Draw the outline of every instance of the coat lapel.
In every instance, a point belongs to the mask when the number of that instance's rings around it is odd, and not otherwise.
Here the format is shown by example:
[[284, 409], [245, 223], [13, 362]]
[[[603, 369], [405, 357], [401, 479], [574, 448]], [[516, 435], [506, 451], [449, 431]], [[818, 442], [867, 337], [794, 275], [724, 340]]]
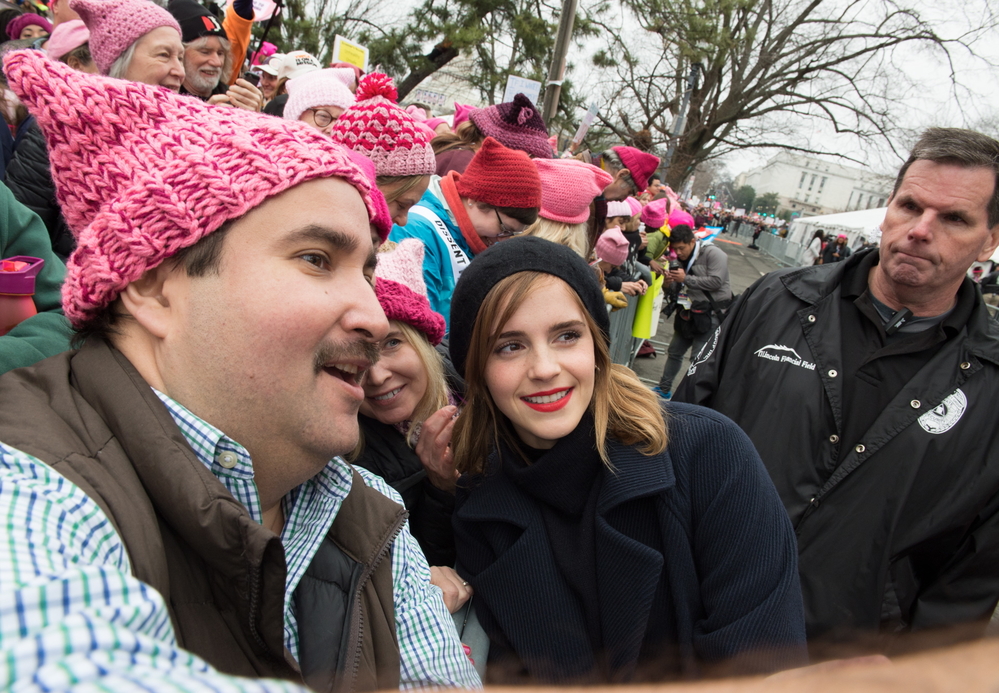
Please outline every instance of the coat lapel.
[[658, 496], [674, 486], [675, 479], [668, 453], [647, 457], [634, 448], [609, 440], [609, 453], [615, 469], [605, 471], [597, 509], [596, 547], [597, 557], [597, 577], [606, 659], [611, 680], [625, 680], [633, 672], [647, 627], [649, 614], [664, 565], [663, 554], [618, 531], [606, 520], [613, 510], [641, 498]]

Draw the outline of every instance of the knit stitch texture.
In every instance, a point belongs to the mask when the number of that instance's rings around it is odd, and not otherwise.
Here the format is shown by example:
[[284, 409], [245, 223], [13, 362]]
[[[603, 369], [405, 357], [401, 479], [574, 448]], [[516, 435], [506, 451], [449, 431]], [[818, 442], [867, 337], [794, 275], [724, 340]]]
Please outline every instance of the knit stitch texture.
[[522, 150], [535, 158], [552, 159], [553, 154], [546, 125], [536, 107], [525, 95], [517, 93], [513, 101], [475, 110], [470, 113], [469, 118], [483, 135], [493, 137], [508, 148]]
[[603, 232], [597, 240], [595, 247], [595, 251], [598, 258], [605, 261], [614, 266], [618, 266], [624, 263], [627, 258], [629, 251], [629, 243], [619, 227], [614, 227]]
[[282, 115], [285, 119], [297, 121], [306, 110], [322, 106], [334, 106], [346, 110], [354, 104], [355, 98], [344, 82], [341, 69], [329, 68], [312, 71], [287, 81], [286, 86], [289, 96]]
[[568, 224], [582, 223], [588, 219], [590, 205], [613, 180], [612, 176], [599, 168], [575, 159], [534, 159], [540, 177], [542, 188], [542, 201], [539, 215], [544, 218]]
[[112, 64], [137, 40], [154, 29], [165, 25], [176, 29], [179, 38], [182, 33], [179, 24], [169, 12], [149, 0], [70, 0], [70, 7], [78, 13], [90, 31], [90, 51], [101, 74], [107, 74]]
[[66, 316], [77, 327], [115, 299], [127, 285], [168, 258], [268, 199], [298, 184], [315, 178], [340, 177], [357, 188], [371, 217], [375, 214], [370, 180], [341, 147], [311, 127], [244, 110], [215, 106], [157, 87], [78, 72], [35, 51], [16, 51], [5, 56], [4, 67], [11, 87], [39, 123], [48, 143], [58, 202], [79, 245], [68, 261], [62, 301]]
[[669, 201], [666, 197], [661, 199], [652, 201], [643, 208], [641, 216], [641, 220], [649, 229], [659, 229], [665, 224], [667, 216], [667, 209]]
[[541, 204], [541, 181], [536, 167], [529, 157], [522, 151], [507, 148], [493, 138], [487, 137], [463, 173], [456, 180], [456, 187], [460, 197], [496, 206], [524, 209], [539, 208]]
[[648, 187], [649, 178], [656, 170], [660, 162], [658, 157], [629, 146], [618, 146], [611, 148], [622, 161], [624, 168], [628, 169], [635, 184], [640, 191]]
[[441, 315], [431, 309], [423, 276], [424, 246], [418, 239], [409, 238], [400, 241], [393, 251], [379, 254], [375, 272], [376, 278], [376, 295], [388, 319], [406, 323], [426, 335], [431, 344], [436, 345], [441, 342], [445, 333], [445, 320]]
[[437, 166], [431, 143], [432, 136], [425, 127], [420, 127], [415, 119], [396, 104], [397, 92], [389, 76], [379, 73], [371, 73], [361, 79], [355, 97], [357, 102], [337, 119], [331, 130], [331, 137], [345, 146], [368, 156], [374, 163], [379, 176], [422, 176], [434, 174]]

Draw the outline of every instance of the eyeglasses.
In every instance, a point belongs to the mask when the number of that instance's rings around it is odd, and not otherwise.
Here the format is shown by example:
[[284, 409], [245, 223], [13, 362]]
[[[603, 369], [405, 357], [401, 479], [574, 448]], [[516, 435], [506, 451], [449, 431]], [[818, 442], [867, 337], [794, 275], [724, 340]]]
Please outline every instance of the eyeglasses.
[[335, 119], [333, 115], [328, 110], [311, 108], [306, 111], [313, 113], [313, 119], [317, 127], [324, 128], [330, 125]]
[[495, 238], [504, 238], [517, 236], [523, 234], [526, 229], [522, 228], [519, 230], [514, 230], [509, 227], [503, 222], [497, 209], [493, 208], [499, 224], [500, 232]]

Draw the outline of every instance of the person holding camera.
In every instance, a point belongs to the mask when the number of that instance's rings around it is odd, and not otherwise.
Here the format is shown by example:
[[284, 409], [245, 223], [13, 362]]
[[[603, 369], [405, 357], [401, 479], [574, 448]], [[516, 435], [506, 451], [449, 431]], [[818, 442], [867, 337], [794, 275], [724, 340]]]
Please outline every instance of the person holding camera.
[[690, 226], [682, 224], [671, 229], [669, 246], [678, 258], [670, 263], [667, 279], [678, 285], [677, 308], [674, 320], [674, 332], [668, 347], [668, 358], [656, 393], [667, 399], [671, 397], [673, 381], [680, 369], [684, 355], [690, 350], [694, 359], [721, 322], [721, 311], [731, 303], [732, 294], [726, 253], [714, 245], [703, 243], [696, 239]]

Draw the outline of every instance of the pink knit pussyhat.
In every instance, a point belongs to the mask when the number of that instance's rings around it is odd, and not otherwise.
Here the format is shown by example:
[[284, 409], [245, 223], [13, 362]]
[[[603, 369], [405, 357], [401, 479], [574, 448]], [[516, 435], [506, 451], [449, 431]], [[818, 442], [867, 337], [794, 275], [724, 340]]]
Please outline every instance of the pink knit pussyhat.
[[694, 217], [687, 212], [678, 208], [671, 212], [668, 218], [668, 224], [671, 229], [679, 225], [686, 225], [693, 229], [694, 227]]
[[356, 103], [342, 114], [334, 123], [329, 134], [332, 138], [347, 147], [368, 156], [375, 164], [378, 176], [421, 176], [435, 174], [436, 162], [430, 142], [432, 138], [424, 128], [417, 127], [416, 121], [396, 104], [397, 93], [389, 76], [379, 73], [372, 73], [362, 77], [355, 95]]
[[460, 124], [468, 120], [471, 113], [476, 110], [474, 106], [454, 102], [454, 106], [455, 112], [452, 121], [452, 129], [456, 130]]
[[444, 317], [430, 308], [423, 276], [424, 245], [420, 240], [410, 238], [402, 240], [393, 250], [379, 254], [375, 271], [376, 279], [376, 295], [388, 319], [402, 322], [411, 326], [427, 336], [429, 342], [435, 346], [441, 342], [445, 333], [445, 322]]
[[608, 201], [606, 215], [607, 218], [618, 217], [628, 217], [632, 216], [631, 212], [631, 208], [626, 201]]
[[165, 25], [176, 29], [179, 41], [182, 31], [176, 19], [165, 9], [148, 0], [70, 0], [70, 8], [78, 13], [90, 32], [89, 49], [101, 74], [107, 74], [113, 63], [137, 40], [154, 29]]
[[533, 159], [540, 177], [542, 188], [542, 199], [539, 216], [551, 220], [568, 224], [584, 223], [589, 217], [591, 202], [614, 180], [611, 175], [597, 167], [575, 159]]
[[345, 110], [354, 104], [355, 98], [338, 73], [340, 69], [328, 68], [309, 72], [286, 82], [288, 97], [283, 113], [285, 119], [297, 121], [306, 110], [323, 106], [333, 106]]
[[10, 86], [40, 125], [49, 149], [58, 202], [78, 245], [68, 261], [63, 293], [63, 311], [76, 327], [116, 299], [125, 287], [168, 258], [279, 193], [308, 180], [338, 176], [358, 189], [370, 216], [374, 216], [370, 180], [341, 147], [312, 127], [244, 110], [210, 105], [157, 87], [78, 72], [33, 50], [9, 52], [3, 62]]
[[625, 200], [629, 207], [631, 212], [632, 217], [640, 215], [642, 210], [642, 205], [640, 201], [636, 198], [632, 196], [628, 196]]
[[641, 221], [646, 225], [647, 229], [657, 230], [663, 227], [666, 222], [668, 202], [668, 198], [662, 198], [648, 203], [643, 209], [641, 215]]
[[629, 243], [620, 228], [615, 226], [605, 231], [599, 236], [595, 245], [595, 252], [598, 259], [605, 261], [614, 266], [618, 266], [624, 263], [627, 259], [629, 252]]

